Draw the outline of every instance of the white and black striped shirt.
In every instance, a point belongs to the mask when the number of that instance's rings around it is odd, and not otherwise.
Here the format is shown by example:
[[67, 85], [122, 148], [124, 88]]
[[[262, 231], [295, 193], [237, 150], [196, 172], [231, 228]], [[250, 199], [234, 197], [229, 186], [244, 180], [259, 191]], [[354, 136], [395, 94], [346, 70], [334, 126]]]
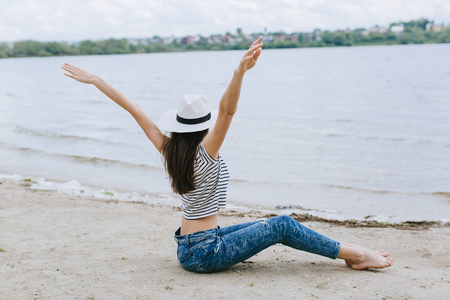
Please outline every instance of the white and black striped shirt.
[[217, 159], [210, 156], [206, 151], [202, 143], [201, 142], [197, 149], [196, 159], [194, 163], [194, 181], [195, 189], [189, 192], [181, 195], [182, 202], [181, 209], [184, 217], [189, 220], [202, 218], [217, 214], [219, 208], [226, 208], [226, 199], [227, 187], [229, 179], [229, 173], [226, 165], [220, 155]]

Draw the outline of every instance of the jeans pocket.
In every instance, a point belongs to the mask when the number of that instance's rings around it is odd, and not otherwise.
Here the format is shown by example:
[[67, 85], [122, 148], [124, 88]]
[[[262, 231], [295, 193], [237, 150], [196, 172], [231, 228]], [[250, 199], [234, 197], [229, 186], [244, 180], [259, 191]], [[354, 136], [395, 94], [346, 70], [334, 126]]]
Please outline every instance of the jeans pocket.
[[217, 242], [217, 237], [215, 237], [213, 238], [207, 239], [200, 242], [201, 245], [200, 248], [202, 250], [206, 253], [210, 253], [214, 248]]
[[184, 269], [188, 271], [200, 273], [204, 273], [206, 269], [205, 265], [202, 262], [208, 254], [204, 253], [203, 249], [201, 247], [193, 250], [189, 251], [181, 256], [178, 257], [180, 264], [183, 268]]
[[186, 261], [193, 257], [193, 252], [191, 251], [187, 251], [187, 252], [183, 254], [178, 256], [178, 261], [179, 259], [180, 264], [182, 264]]

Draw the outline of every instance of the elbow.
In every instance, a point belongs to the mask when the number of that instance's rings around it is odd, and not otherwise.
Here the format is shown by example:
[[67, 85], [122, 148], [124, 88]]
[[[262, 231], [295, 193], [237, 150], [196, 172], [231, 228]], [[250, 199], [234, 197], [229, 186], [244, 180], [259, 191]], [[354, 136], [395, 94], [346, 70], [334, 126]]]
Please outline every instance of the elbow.
[[219, 108], [219, 112], [223, 113], [223, 114], [228, 116], [232, 116], [236, 113], [237, 109], [237, 107], [232, 107], [220, 106]]
[[133, 115], [134, 115], [140, 112], [142, 109], [138, 103], [133, 101], [132, 102], [129, 108], [127, 109], [130, 114]]
[[234, 115], [236, 112], [236, 110], [226, 110], [224, 113], [228, 116], [234, 116]]

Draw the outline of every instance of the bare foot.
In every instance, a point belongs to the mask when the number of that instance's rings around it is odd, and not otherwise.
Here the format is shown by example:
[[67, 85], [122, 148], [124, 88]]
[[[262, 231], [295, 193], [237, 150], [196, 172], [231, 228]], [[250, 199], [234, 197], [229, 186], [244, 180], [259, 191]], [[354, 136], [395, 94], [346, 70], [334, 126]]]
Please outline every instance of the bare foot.
[[389, 253], [385, 251], [375, 251], [361, 246], [345, 243], [341, 243], [341, 247], [340, 252], [338, 258], [344, 259], [347, 266], [351, 267], [354, 269], [381, 268], [390, 267], [393, 263], [394, 259], [388, 258]]
[[392, 266], [394, 260], [391, 258], [387, 258], [387, 253], [383, 251], [375, 251], [368, 249], [362, 249], [360, 255], [356, 256], [355, 259], [350, 260], [350, 259], [345, 260], [346, 265], [358, 270], [370, 268], [383, 268]]
[[[352, 267], [352, 262], [349, 260], [345, 260], [345, 262], [348, 267]], [[376, 251], [378, 252], [382, 252], [386, 254], [386, 255], [383, 254], [384, 257], [387, 257], [388, 255], [386, 252], [382, 251]]]

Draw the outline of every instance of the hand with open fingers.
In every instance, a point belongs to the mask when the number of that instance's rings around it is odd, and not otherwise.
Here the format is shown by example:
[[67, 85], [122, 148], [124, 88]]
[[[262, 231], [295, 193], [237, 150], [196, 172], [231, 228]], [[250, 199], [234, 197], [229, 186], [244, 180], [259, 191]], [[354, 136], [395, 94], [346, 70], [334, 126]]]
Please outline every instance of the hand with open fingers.
[[262, 51], [262, 47], [263, 45], [262, 40], [262, 36], [260, 36], [251, 46], [244, 55], [239, 64], [238, 71], [243, 72], [245, 72], [249, 70], [255, 66], [258, 59]]
[[78, 81], [83, 83], [90, 84], [94, 83], [96, 76], [86, 71], [74, 66], [67, 63], [63, 63], [65, 64], [61, 65], [62, 69], [63, 69], [69, 73], [64, 73], [66, 76], [74, 79]]

